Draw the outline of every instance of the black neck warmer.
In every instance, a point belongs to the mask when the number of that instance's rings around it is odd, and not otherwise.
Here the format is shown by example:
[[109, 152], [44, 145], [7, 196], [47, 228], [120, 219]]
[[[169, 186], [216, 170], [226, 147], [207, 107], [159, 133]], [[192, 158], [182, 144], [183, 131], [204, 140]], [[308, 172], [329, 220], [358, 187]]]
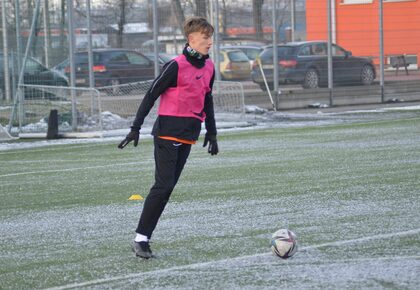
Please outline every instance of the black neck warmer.
[[204, 67], [206, 59], [210, 58], [209, 57], [208, 55], [203, 55], [201, 54], [197, 51], [190, 47], [188, 43], [187, 43], [184, 48], [183, 53], [186, 57], [188, 61], [189, 62], [194, 66], [198, 68], [200, 68]]

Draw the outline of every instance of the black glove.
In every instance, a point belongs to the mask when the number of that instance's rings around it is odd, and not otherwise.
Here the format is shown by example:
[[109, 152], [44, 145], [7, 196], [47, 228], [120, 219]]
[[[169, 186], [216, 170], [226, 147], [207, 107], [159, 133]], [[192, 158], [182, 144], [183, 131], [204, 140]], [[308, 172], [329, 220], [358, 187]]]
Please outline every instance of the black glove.
[[132, 129], [126, 137], [118, 146], [118, 148], [122, 149], [132, 141], [134, 141], [134, 145], [135, 147], [138, 145], [140, 134], [138, 129], [136, 129], [132, 128]]
[[206, 147], [209, 142], [208, 150], [208, 154], [209, 153], [212, 155], [217, 155], [219, 151], [218, 148], [217, 140], [215, 135], [207, 135], [206, 133], [203, 145], [203, 147]]

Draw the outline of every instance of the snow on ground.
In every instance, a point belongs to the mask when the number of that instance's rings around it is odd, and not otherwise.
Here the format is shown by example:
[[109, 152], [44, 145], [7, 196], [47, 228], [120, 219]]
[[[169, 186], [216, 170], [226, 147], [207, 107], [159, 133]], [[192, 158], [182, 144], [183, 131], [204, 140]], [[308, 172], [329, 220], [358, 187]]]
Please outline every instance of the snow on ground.
[[[316, 143], [302, 134], [298, 141], [291, 138], [285, 144], [275, 136], [264, 140], [248, 138], [246, 144], [254, 154], [244, 156], [240, 152], [243, 140], [225, 142], [224, 150], [232, 153], [222, 159], [211, 159], [205, 154], [197, 155], [189, 161], [193, 168], [198, 168], [204, 183], [199, 185], [194, 177], [197, 171], [191, 170], [177, 187], [177, 193], [168, 205], [154, 237], [156, 241], [152, 246], [160, 256], [154, 261], [136, 261], [129, 251], [128, 242], [139, 212], [139, 205], [126, 201], [90, 205], [49, 207], [45, 210], [34, 210], [26, 206], [23, 198], [21, 208], [4, 208], [0, 223], [4, 245], [3, 259], [8, 259], [9, 270], [2, 273], [7, 288], [32, 281], [38, 288], [57, 285], [59, 289], [276, 289], [417, 289], [419, 284], [420, 257], [419, 252], [418, 203], [413, 202], [418, 194], [418, 183], [414, 172], [419, 161], [412, 149], [419, 141], [419, 136], [413, 133], [410, 139], [396, 139], [388, 134], [378, 141], [373, 133], [381, 129], [369, 127], [365, 136], [360, 128], [348, 130], [340, 139], [328, 138], [328, 142]], [[8, 195], [29, 191], [35, 180], [47, 180], [52, 192], [59, 198], [61, 182], [72, 186], [71, 178], [78, 181], [74, 190], [77, 195], [91, 194], [90, 179], [85, 176], [95, 176], [97, 182], [121, 183], [121, 192], [111, 193], [126, 199], [127, 192], [125, 175], [138, 171], [138, 164], [127, 156], [119, 158], [120, 164], [101, 162], [97, 165], [107, 168], [100, 175], [92, 175], [99, 170], [89, 161], [89, 157], [96, 159], [96, 155], [87, 155], [85, 160], [76, 168], [58, 166], [60, 173], [50, 180], [45, 172], [29, 171], [15, 171], [16, 175], [24, 173], [24, 178], [10, 179], [4, 175], [2, 185], [13, 189]], [[332, 113], [291, 113], [266, 111], [262, 114], [246, 114], [247, 127], [240, 127], [221, 117], [219, 124], [220, 131], [276, 127], [309, 126], [378, 120], [391, 120], [399, 116], [418, 116], [418, 108], [409, 110], [399, 109]], [[274, 257], [269, 251], [269, 235], [279, 224], [295, 227], [301, 247], [297, 255], [286, 261]], [[119, 141], [127, 133], [127, 129], [101, 139], [72, 139], [11, 143], [19, 147], [27, 143], [29, 148], [57, 144]], [[398, 148], [400, 144], [408, 151], [404, 154], [391, 155], [385, 148]], [[323, 152], [333, 147], [337, 153], [332, 157], [322, 156]], [[318, 129], [314, 134], [333, 135], [338, 129], [334, 128], [325, 133]], [[378, 163], [395, 171], [381, 172]], [[359, 148], [367, 149], [372, 156], [353, 150]], [[195, 192], [194, 197], [183, 199], [183, 195]], [[359, 170], [348, 171], [355, 162]], [[292, 149], [295, 145], [301, 149], [294, 154]], [[68, 169], [81, 173], [69, 175]], [[295, 164], [301, 162], [302, 166], [293, 167], [289, 162]], [[224, 166], [230, 169], [222, 172], [218, 169]], [[206, 194], [206, 188], [212, 191], [211, 197]], [[217, 178], [208, 178], [208, 171]], [[262, 166], [271, 168], [259, 172]], [[355, 138], [354, 131], [363, 138]], [[151, 157], [143, 162], [153, 162]], [[406, 128], [407, 135], [413, 128]], [[242, 175], [234, 171], [244, 170]], [[305, 163], [310, 156], [312, 161]], [[44, 160], [27, 160], [33, 162]]]
[[[245, 111], [245, 117], [233, 114], [216, 114], [216, 120], [219, 133], [220, 132], [249, 129], [251, 126], [253, 129], [275, 127], [280, 127], [284, 128], [291, 127], [319, 126], [344, 123], [394, 118], [395, 114], [409, 114], [411, 111], [414, 116], [420, 110], [420, 106], [411, 106], [387, 108], [381, 108], [366, 110], [357, 110], [325, 113], [321, 112], [294, 113], [285, 111], [281, 112], [270, 111], [256, 106], [246, 106]], [[35, 140], [23, 142], [16, 141], [4, 142], [0, 142], [0, 151], [16, 149], [20, 149], [40, 147], [53, 145], [90, 143], [115, 141], [116, 143], [127, 134], [132, 120], [128, 120], [121, 117], [110, 112], [103, 112], [103, 125], [106, 130], [102, 132], [97, 132], [97, 135], [102, 135], [103, 138], [66, 138], [54, 140]], [[148, 117], [141, 131], [141, 138], [151, 138], [150, 133], [155, 119]], [[30, 128], [47, 130], [47, 125], [46, 121], [42, 119], [38, 123], [25, 126], [25, 132], [30, 131]], [[66, 122], [59, 127], [59, 131], [68, 131], [71, 126]], [[127, 129], [114, 129], [125, 127]], [[203, 133], [205, 133], [203, 125]]]

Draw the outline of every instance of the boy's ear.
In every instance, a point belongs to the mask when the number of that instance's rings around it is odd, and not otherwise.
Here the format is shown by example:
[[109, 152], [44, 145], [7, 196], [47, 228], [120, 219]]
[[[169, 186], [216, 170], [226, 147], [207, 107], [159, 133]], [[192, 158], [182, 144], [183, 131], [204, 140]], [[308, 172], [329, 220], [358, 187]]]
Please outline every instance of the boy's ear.
[[193, 37], [192, 34], [189, 34], [187, 37], [188, 44], [190, 42]]
[[194, 37], [192, 34], [189, 34], [187, 37], [187, 42], [190, 43], [191, 43], [191, 42]]

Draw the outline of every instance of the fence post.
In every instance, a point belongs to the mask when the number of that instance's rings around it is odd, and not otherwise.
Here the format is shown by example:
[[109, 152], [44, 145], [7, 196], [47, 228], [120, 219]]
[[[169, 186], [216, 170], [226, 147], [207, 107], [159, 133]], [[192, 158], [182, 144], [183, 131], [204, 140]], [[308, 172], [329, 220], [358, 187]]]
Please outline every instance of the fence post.
[[71, 97], [72, 103], [72, 130], [75, 131], [77, 130], [77, 120], [76, 99], [76, 93], [74, 89], [75, 85], [75, 66], [74, 51], [75, 47], [74, 30], [73, 4], [73, 0], [67, 0], [68, 18], [68, 29], [69, 51], [70, 76]]
[[95, 86], [95, 82], [93, 68], [94, 63], [93, 62], [92, 40], [92, 36], [91, 15], [91, 5], [90, 0], [87, 0], [86, 3], [87, 24], [88, 32], [88, 54], [89, 74], [89, 87], [92, 88]]
[[215, 51], [214, 55], [215, 63], [215, 74], [216, 80], [221, 80], [220, 69], [220, 59], [219, 55], [220, 47], [219, 26], [219, 7], [218, 0], [215, 0], [214, 3], [214, 30], [214, 43]]
[[296, 32], [295, 34], [296, 24], [296, 9], [295, 0], [290, 0], [290, 4], [291, 20], [291, 41], [294, 42], [296, 38]]
[[48, 12], [49, 14], [49, 8], [48, 2], [47, 0], [43, 0], [43, 15], [44, 35], [44, 42], [45, 62], [45, 66], [50, 69], [50, 64], [49, 60], [50, 56], [50, 47], [51, 43], [50, 38], [50, 28], [49, 17]]
[[332, 45], [332, 15], [331, 11], [332, 7], [331, 2], [336, 0], [327, 0], [328, 6], [327, 4], [328, 14], [328, 65], [328, 82], [330, 106], [332, 107], [334, 105], [333, 100], [333, 72]]
[[22, 43], [21, 39], [22, 39], [20, 27], [21, 23], [20, 16], [20, 5], [19, 0], [15, 0], [15, 8], [16, 28], [16, 38], [17, 64], [17, 69], [20, 73], [21, 65], [21, 49]]
[[[277, 18], [277, 1], [273, 0], [272, 15], [272, 20], [273, 32], [272, 37], [273, 37], [272, 41], [273, 45], [273, 86], [276, 96], [278, 95], [278, 91], [279, 87], [278, 82], [279, 84], [278, 77], [279, 73], [278, 66], [278, 51], [277, 47], [278, 41]], [[292, 37], [293, 35], [293, 27], [292, 29]]]
[[157, 4], [157, 0], [152, 0], [153, 8], [152, 6], [153, 12], [153, 32], [154, 52], [155, 58], [154, 65], [155, 76], [156, 78], [159, 74], [159, 45], [158, 36], [159, 32], [158, 25], [158, 17], [157, 12], [158, 14]]
[[5, 91], [4, 89], [5, 96], [4, 96], [6, 101], [10, 101], [10, 92], [11, 94], [10, 79], [9, 63], [8, 42], [7, 29], [6, 12], [6, 0], [2, 0], [1, 6], [2, 10], [2, 21], [3, 47], [4, 71], [4, 77]]
[[380, 77], [381, 97], [381, 102], [383, 103], [385, 102], [384, 91], [384, 41], [383, 36], [384, 38], [383, 29], [383, 1], [381, 0], [379, 2], [379, 38], [380, 44], [379, 42], [380, 52]]

